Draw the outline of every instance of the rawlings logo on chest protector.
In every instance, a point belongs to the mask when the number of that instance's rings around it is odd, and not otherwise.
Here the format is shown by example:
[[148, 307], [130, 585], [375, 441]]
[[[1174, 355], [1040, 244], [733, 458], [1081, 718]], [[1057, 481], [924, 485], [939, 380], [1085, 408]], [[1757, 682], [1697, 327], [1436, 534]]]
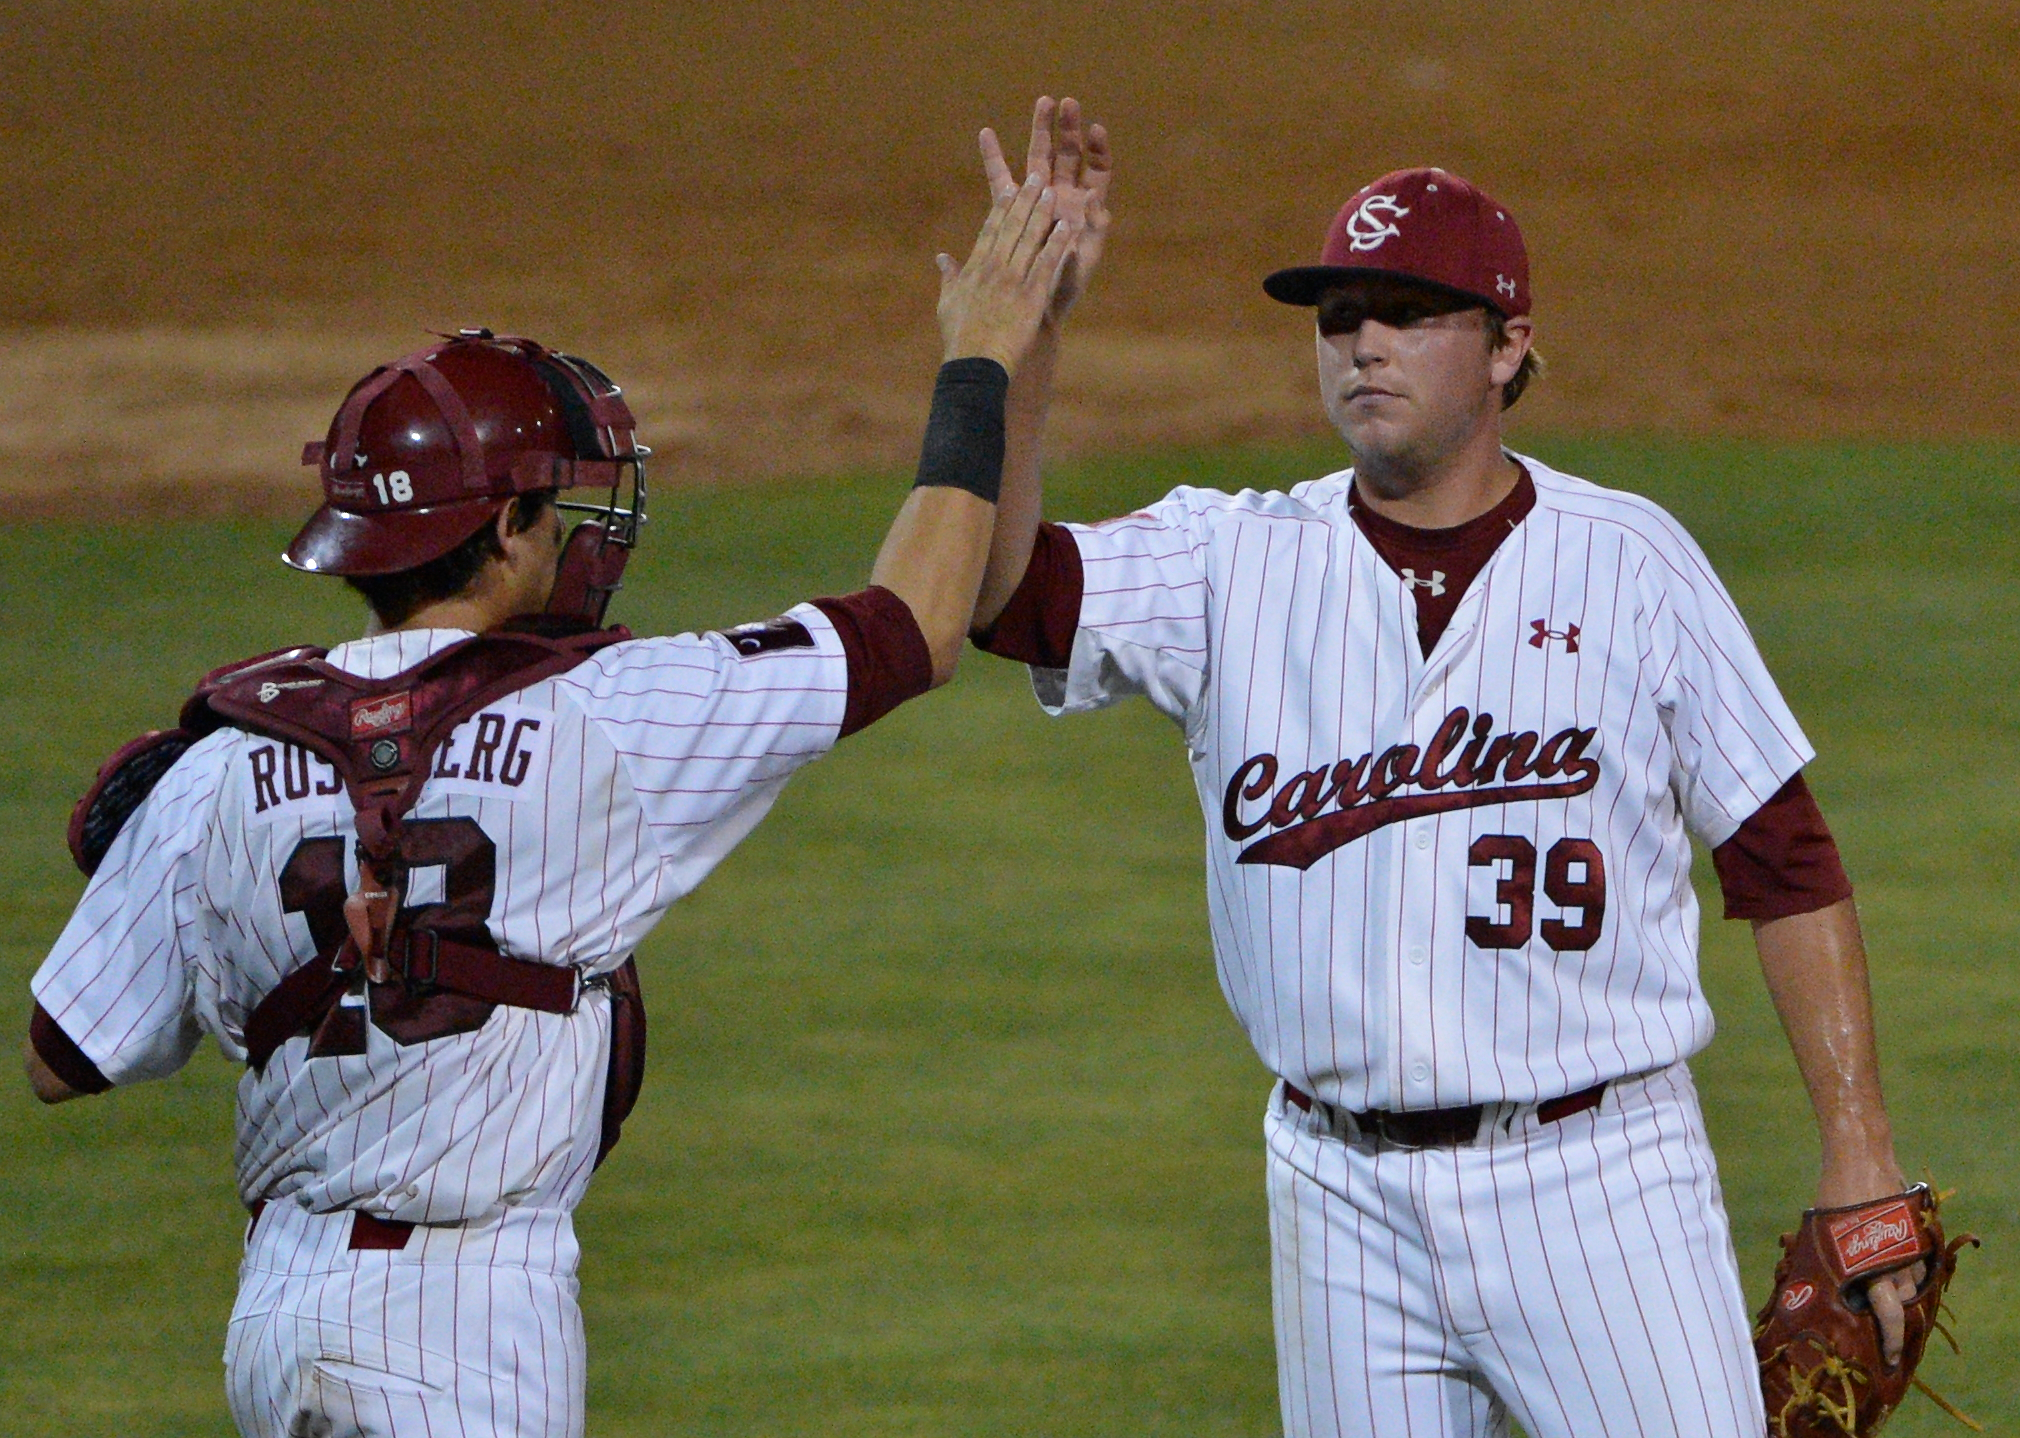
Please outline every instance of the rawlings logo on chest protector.
[[412, 725], [412, 701], [411, 690], [398, 693], [353, 701], [350, 707], [350, 737], [355, 741], [408, 732]]

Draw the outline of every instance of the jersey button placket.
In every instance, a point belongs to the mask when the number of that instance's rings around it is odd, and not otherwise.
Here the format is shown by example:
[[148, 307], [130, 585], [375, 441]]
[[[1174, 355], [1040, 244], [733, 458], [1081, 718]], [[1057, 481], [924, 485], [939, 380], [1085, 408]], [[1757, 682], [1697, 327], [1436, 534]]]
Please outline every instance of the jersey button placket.
[[1432, 822], [1422, 820], [1404, 825], [1399, 837], [1404, 875], [1403, 919], [1399, 929], [1397, 980], [1402, 997], [1403, 1032], [1400, 1053], [1404, 1083], [1402, 1107], [1419, 1108], [1427, 1106], [1433, 1075], [1431, 1056], [1434, 1028], [1434, 996], [1430, 963], [1430, 924], [1436, 897], [1437, 880]]

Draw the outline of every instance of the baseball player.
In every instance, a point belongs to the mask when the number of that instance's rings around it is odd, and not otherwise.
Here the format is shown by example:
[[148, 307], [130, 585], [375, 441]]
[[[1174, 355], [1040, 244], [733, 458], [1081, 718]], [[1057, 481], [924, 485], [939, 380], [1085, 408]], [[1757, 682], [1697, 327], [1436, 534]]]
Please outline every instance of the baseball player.
[[[225, 1357], [231, 1412], [244, 1435], [580, 1434], [585, 1370], [571, 1213], [637, 1091], [644, 1015], [629, 956], [667, 907], [691, 889], [764, 817], [790, 774], [903, 701], [951, 677], [986, 558], [1001, 470], [1004, 396], [1078, 235], [1036, 181], [995, 204], [966, 266], [941, 259], [944, 355], [916, 486], [886, 536], [867, 589], [728, 632], [643, 639], [569, 620], [599, 616], [637, 510], [617, 503], [622, 479], [640, 482], [643, 455], [621, 395], [593, 366], [528, 342], [471, 330], [361, 380], [308, 460], [319, 463], [326, 501], [286, 551], [290, 565], [351, 580], [373, 610], [366, 636], [328, 651], [287, 651], [213, 674], [172, 731], [123, 750], [77, 816], [72, 845], [94, 878], [37, 976], [28, 1071], [48, 1103], [175, 1071], [206, 1033], [246, 1069], [238, 1095], [237, 1183], [252, 1217]], [[564, 550], [556, 491], [607, 482], [612, 499]]]
[[[1819, 1204], [1848, 1204], [1904, 1189], [1880, 1092], [1861, 939], [1843, 865], [1801, 774], [1813, 753], [1705, 556], [1673, 518], [1642, 498], [1603, 489], [1502, 447], [1502, 416], [1535, 374], [1527, 252], [1511, 211], [1453, 173], [1416, 168], [1385, 175], [1350, 198], [1327, 233], [1320, 264], [1271, 274], [1268, 295], [1315, 311], [1320, 401], [1352, 452], [1353, 467], [1274, 494], [1181, 488], [1140, 512], [1099, 524], [1040, 524], [1036, 431], [1015, 432], [975, 641], [1030, 666], [1041, 705], [1064, 715], [1143, 695], [1180, 728], [1205, 819], [1208, 904], [1220, 984], [1276, 1084], [1265, 1121], [1282, 1420], [1292, 1435], [1507, 1434], [1511, 1415], [1536, 1438], [1634, 1434], [1759, 1436], [1763, 1412], [1731, 1239], [1687, 1061], [1714, 1031], [1698, 972], [1690, 836], [1712, 846], [1728, 915], [1753, 920], [1765, 976], [1814, 1106], [1823, 1143]], [[1071, 205], [1101, 199], [1106, 162], [1064, 112], [1035, 125], [1030, 161]], [[1012, 423], [1041, 409], [1057, 332], [1048, 326], [1012, 390]], [[1914, 1271], [1875, 1279], [1868, 1293], [1895, 1355]], [[1006, 166], [984, 150], [993, 185], [1012, 189]]]

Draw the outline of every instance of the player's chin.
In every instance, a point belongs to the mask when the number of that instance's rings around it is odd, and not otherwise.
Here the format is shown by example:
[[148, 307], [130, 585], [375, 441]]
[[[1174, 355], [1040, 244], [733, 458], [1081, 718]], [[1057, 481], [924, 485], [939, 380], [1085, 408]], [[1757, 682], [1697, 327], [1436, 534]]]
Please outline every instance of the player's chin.
[[1372, 405], [1364, 400], [1333, 405], [1330, 416], [1337, 430], [1356, 455], [1367, 457], [1399, 457], [1415, 449], [1414, 428], [1404, 422], [1404, 415], [1387, 412], [1397, 407]]

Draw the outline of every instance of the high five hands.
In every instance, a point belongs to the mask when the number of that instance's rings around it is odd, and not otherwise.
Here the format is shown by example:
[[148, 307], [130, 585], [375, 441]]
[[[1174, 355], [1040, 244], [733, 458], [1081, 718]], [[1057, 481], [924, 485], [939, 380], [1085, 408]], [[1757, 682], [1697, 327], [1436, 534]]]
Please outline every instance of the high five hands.
[[1056, 216], [1055, 192], [1034, 172], [1023, 185], [999, 189], [968, 260], [960, 264], [944, 253], [937, 256], [942, 279], [938, 311], [945, 360], [974, 357], [994, 359], [1014, 376], [1054, 302], [1083, 225]]
[[[1035, 102], [1026, 160], [1027, 181], [1033, 176], [1052, 189], [1056, 217], [1079, 225], [1076, 241], [1047, 313], [1046, 322], [1057, 325], [1083, 291], [1101, 256], [1111, 219], [1106, 203], [1114, 166], [1106, 127], [1085, 124], [1079, 102], [1071, 97], [1058, 101], [1044, 95]], [[1015, 195], [1018, 186], [994, 129], [984, 128], [979, 136], [985, 176], [994, 200]]]
[[946, 359], [976, 356], [996, 359], [1014, 374], [1043, 324], [1057, 327], [1084, 289], [1101, 256], [1110, 222], [1106, 199], [1112, 173], [1112, 158], [1105, 126], [1084, 124], [1078, 101], [1045, 96], [1035, 103], [1023, 183], [1015, 179], [994, 130], [985, 127], [978, 137], [993, 207], [967, 263], [958, 263], [944, 253], [937, 257], [942, 276], [939, 315]]

